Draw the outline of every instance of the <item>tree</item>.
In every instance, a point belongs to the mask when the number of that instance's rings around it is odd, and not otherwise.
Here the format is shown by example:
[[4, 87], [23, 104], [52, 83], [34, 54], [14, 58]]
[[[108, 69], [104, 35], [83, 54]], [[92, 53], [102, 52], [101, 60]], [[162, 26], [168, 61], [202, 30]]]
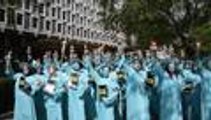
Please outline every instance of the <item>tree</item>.
[[197, 27], [193, 33], [194, 34], [194, 38], [199, 42], [203, 45], [202, 46], [201, 51], [204, 52], [209, 52], [210, 54], [211, 50], [211, 39], [210, 41], [211, 37], [211, 22], [207, 22], [209, 23], [206, 23], [201, 26]]
[[105, 29], [119, 30], [118, 29], [120, 28], [117, 28], [117, 27], [119, 23], [117, 22], [120, 22], [120, 16], [121, 18], [120, 14], [121, 14], [119, 10], [115, 8], [115, 4], [117, 3], [117, 0], [99, 0], [99, 4], [102, 10], [99, 12], [98, 13], [99, 16], [101, 16], [101, 18], [99, 22], [100, 23], [104, 25]]
[[102, 17], [103, 18], [103, 22], [107, 29], [111, 29], [120, 31], [124, 32], [127, 36], [134, 35], [138, 38], [139, 42], [146, 43], [151, 39], [158, 39], [162, 42], [169, 43], [173, 42], [182, 46], [188, 46], [193, 39], [193, 31], [198, 27], [210, 21], [211, 15], [211, 4], [210, 0], [125, 0], [121, 8], [116, 10], [115, 6], [116, 0], [109, 0], [106, 2], [101, 2], [107, 0], [100, 0], [100, 6], [103, 6], [103, 8], [108, 8], [102, 10], [101, 13], [104, 13]]

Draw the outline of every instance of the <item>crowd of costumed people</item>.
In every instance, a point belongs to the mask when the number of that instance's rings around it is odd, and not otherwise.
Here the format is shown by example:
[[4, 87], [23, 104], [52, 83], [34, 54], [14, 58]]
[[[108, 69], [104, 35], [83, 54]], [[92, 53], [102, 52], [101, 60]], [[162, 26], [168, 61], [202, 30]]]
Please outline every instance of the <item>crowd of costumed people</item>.
[[138, 50], [130, 52], [124, 52], [123, 48], [119, 47], [116, 52], [105, 52], [103, 46], [93, 50], [88, 50], [87, 46], [84, 46], [84, 53], [80, 59], [74, 50], [74, 46], [70, 46], [70, 55], [66, 56], [63, 54], [66, 48], [62, 48], [61, 56], [57, 50], [51, 51], [46, 51], [42, 58], [34, 58], [32, 54], [27, 54], [27, 60], [23, 61], [19, 61], [19, 69], [15, 71], [11, 65], [12, 51], [5, 56], [5, 74], [12, 77], [15, 82], [15, 89], [14, 120], [211, 120], [211, 59], [209, 56], [195, 59], [182, 58], [175, 54], [173, 49], [161, 47], [156, 50], [148, 50], [144, 51]]

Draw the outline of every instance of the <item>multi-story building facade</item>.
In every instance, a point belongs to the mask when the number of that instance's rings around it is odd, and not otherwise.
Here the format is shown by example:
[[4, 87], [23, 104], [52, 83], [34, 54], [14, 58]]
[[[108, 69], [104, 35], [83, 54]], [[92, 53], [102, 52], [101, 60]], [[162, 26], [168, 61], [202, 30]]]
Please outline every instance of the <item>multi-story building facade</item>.
[[99, 10], [98, 1], [96, 0], [0, 0], [0, 27], [1, 33], [8, 29], [18, 31], [18, 33], [30, 33], [36, 36], [43, 35], [48, 37], [46, 38], [55, 37], [61, 39], [74, 40], [81, 41], [112, 45], [110, 46], [117, 45], [113, 41], [115, 37], [113, 31], [106, 31], [98, 24], [97, 24], [100, 18], [97, 14]]

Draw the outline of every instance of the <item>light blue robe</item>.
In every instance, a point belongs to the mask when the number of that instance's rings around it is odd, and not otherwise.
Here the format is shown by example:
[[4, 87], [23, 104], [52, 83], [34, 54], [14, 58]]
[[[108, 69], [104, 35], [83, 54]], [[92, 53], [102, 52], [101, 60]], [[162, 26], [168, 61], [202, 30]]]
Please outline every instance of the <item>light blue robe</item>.
[[31, 79], [29, 83], [30, 83], [35, 92], [40, 89], [42, 89], [40, 88], [43, 87], [38, 85], [38, 81], [42, 83], [43, 84], [45, 84], [46, 80], [47, 82], [47, 77], [44, 75], [39, 74], [35, 74], [30, 76]]
[[50, 66], [52, 62], [51, 58], [44, 58], [43, 61], [43, 68], [46, 69]]
[[52, 61], [53, 61], [53, 64], [55, 64], [56, 68], [59, 69], [61, 68], [61, 65], [59, 60], [54, 58]]
[[[126, 87], [127, 78], [126, 80], [127, 75], [124, 75], [124, 79], [125, 81], [120, 82], [119, 78], [118, 77], [118, 73], [120, 69], [117, 69], [117, 70], [110, 73], [110, 77], [112, 80], [116, 80], [114, 81], [115, 83], [113, 84], [117, 87], [114, 89], [117, 89], [117, 96], [116, 101], [114, 106], [115, 120], [122, 120], [126, 119], [126, 114], [127, 116], [126, 111], [126, 91], [127, 85]], [[123, 71], [123, 69], [120, 70]]]
[[47, 81], [47, 77], [45, 75], [41, 74], [35, 74], [31, 76], [33, 77], [32, 85], [32, 88], [36, 90], [35, 95], [34, 93], [33, 97], [35, 104], [36, 111], [37, 115], [37, 119], [40, 120], [46, 120], [47, 117], [46, 112], [45, 106], [44, 95], [42, 88], [46, 81]]
[[[37, 118], [36, 119], [36, 114], [35, 109], [34, 102], [31, 96], [34, 92], [32, 88], [32, 93], [31, 91], [30, 95], [29, 95], [22, 91], [19, 87], [19, 83], [21, 75], [20, 74], [17, 76], [15, 77], [18, 77], [16, 82], [15, 85], [15, 101], [14, 116], [14, 120], [36, 120]], [[26, 77], [26, 81], [28, 82], [32, 81], [30, 79], [30, 77]]]
[[202, 120], [211, 120], [211, 71], [207, 70], [203, 70], [202, 75], [203, 76], [202, 80], [203, 78], [202, 83], [202, 89], [201, 100], [202, 116]]
[[67, 73], [68, 70], [71, 69], [70, 64], [69, 66], [69, 62], [65, 62], [61, 64], [60, 71], [65, 72], [63, 73]]
[[201, 100], [200, 102], [201, 96], [200, 97], [201, 92], [200, 89], [201, 78], [199, 74], [194, 73], [190, 70], [184, 69], [182, 72], [183, 79], [182, 84], [182, 86], [185, 86], [186, 82], [191, 82], [193, 85], [193, 90], [189, 93], [185, 93], [184, 91], [182, 95], [183, 101], [182, 100], [183, 110], [183, 118], [186, 119], [194, 119], [192, 118], [199, 120], [200, 120], [201, 112], [202, 111], [198, 108], [200, 108]]
[[182, 71], [183, 79], [182, 84], [184, 85], [187, 80], [192, 81], [194, 86], [195, 86], [201, 82], [201, 77], [199, 75], [195, 74], [189, 70], [186, 70], [186, 69]]
[[97, 120], [114, 120], [114, 101], [116, 100], [117, 96], [117, 92], [115, 92], [115, 89], [117, 86], [116, 82], [111, 78], [110, 77], [106, 78], [101, 77], [94, 69], [89, 60], [87, 59], [86, 58], [86, 63], [89, 69], [90, 74], [95, 81], [97, 85], [97, 86], [102, 85], [106, 85], [108, 90], [108, 96], [102, 100], [101, 101], [98, 94], [97, 96], [97, 100], [96, 104], [97, 110]]
[[181, 84], [182, 78], [180, 77], [173, 76], [171, 79], [166, 72], [165, 74], [164, 72], [164, 77], [161, 84], [160, 89], [161, 98], [160, 99], [160, 120], [182, 120], [182, 114], [181, 97]]
[[[97, 116], [96, 100], [97, 96], [96, 98], [97, 94], [96, 87], [97, 87], [95, 83], [94, 82], [86, 81], [86, 85], [88, 86], [84, 92], [83, 97], [84, 102], [84, 106], [85, 112], [86, 120], [96, 120]], [[92, 80], [91, 76], [89, 74], [88, 79], [88, 80]]]
[[126, 94], [127, 100], [127, 119], [130, 120], [150, 120], [149, 107], [149, 101], [148, 94], [145, 88], [145, 80], [146, 74], [144, 77], [143, 73], [141, 74], [137, 72], [132, 68], [128, 66], [126, 66], [126, 71], [128, 71], [128, 77]]
[[[76, 71], [72, 68], [71, 64], [70, 64], [67, 62], [66, 62], [63, 64], [62, 65], [60, 69], [60, 71], [64, 72], [65, 74], [69, 75], [74, 72]], [[82, 74], [88, 75], [88, 71], [86, 69], [81, 69], [80, 71], [84, 73]]]
[[[60, 93], [64, 92], [64, 88], [63, 86], [65, 82], [65, 75], [62, 73], [58, 71], [57, 72], [55, 77], [54, 77], [50, 79], [55, 81], [56, 88], [55, 89], [55, 93], [52, 95], [47, 95], [46, 93], [45, 98], [45, 105], [47, 112], [47, 120], [63, 120], [62, 113], [62, 109], [61, 96], [62, 94]], [[47, 77], [49, 77], [48, 75]], [[46, 82], [47, 84], [47, 81]]]
[[[77, 86], [74, 86], [74, 88], [68, 87], [68, 114], [69, 120], [85, 120], [85, 116], [84, 101], [82, 98], [84, 92], [86, 88], [86, 82], [88, 79], [88, 77], [83, 72], [79, 71], [79, 72], [74, 71], [70, 71], [73, 73], [77, 73], [79, 76], [80, 74], [79, 78], [79, 82]], [[67, 76], [67, 81], [68, 79], [69, 81], [69, 77], [71, 73], [70, 72]], [[66, 84], [68, 84], [68, 81], [67, 82]]]
[[97, 99], [97, 105], [96, 103], [97, 108], [97, 112], [98, 116], [97, 115], [97, 120], [114, 120], [114, 103], [117, 98], [117, 91], [115, 91], [115, 88], [117, 88], [117, 84], [109, 78], [101, 78], [97, 80], [97, 83], [98, 87], [100, 85], [106, 85], [108, 89], [108, 97], [104, 98], [103, 98], [102, 102], [99, 97], [99, 95]]

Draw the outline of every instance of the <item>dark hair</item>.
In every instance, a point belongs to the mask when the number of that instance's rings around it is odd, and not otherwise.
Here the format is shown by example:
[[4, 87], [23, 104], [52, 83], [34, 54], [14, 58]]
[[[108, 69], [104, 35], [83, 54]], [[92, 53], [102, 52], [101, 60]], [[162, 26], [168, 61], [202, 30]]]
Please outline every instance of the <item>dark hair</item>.
[[167, 72], [170, 77], [172, 77], [173, 74], [177, 75], [176, 68], [175, 71], [172, 73], [169, 69], [169, 65], [174, 63], [169, 62], [167, 63], [166, 63], [165, 67], [164, 67], [166, 72]]

